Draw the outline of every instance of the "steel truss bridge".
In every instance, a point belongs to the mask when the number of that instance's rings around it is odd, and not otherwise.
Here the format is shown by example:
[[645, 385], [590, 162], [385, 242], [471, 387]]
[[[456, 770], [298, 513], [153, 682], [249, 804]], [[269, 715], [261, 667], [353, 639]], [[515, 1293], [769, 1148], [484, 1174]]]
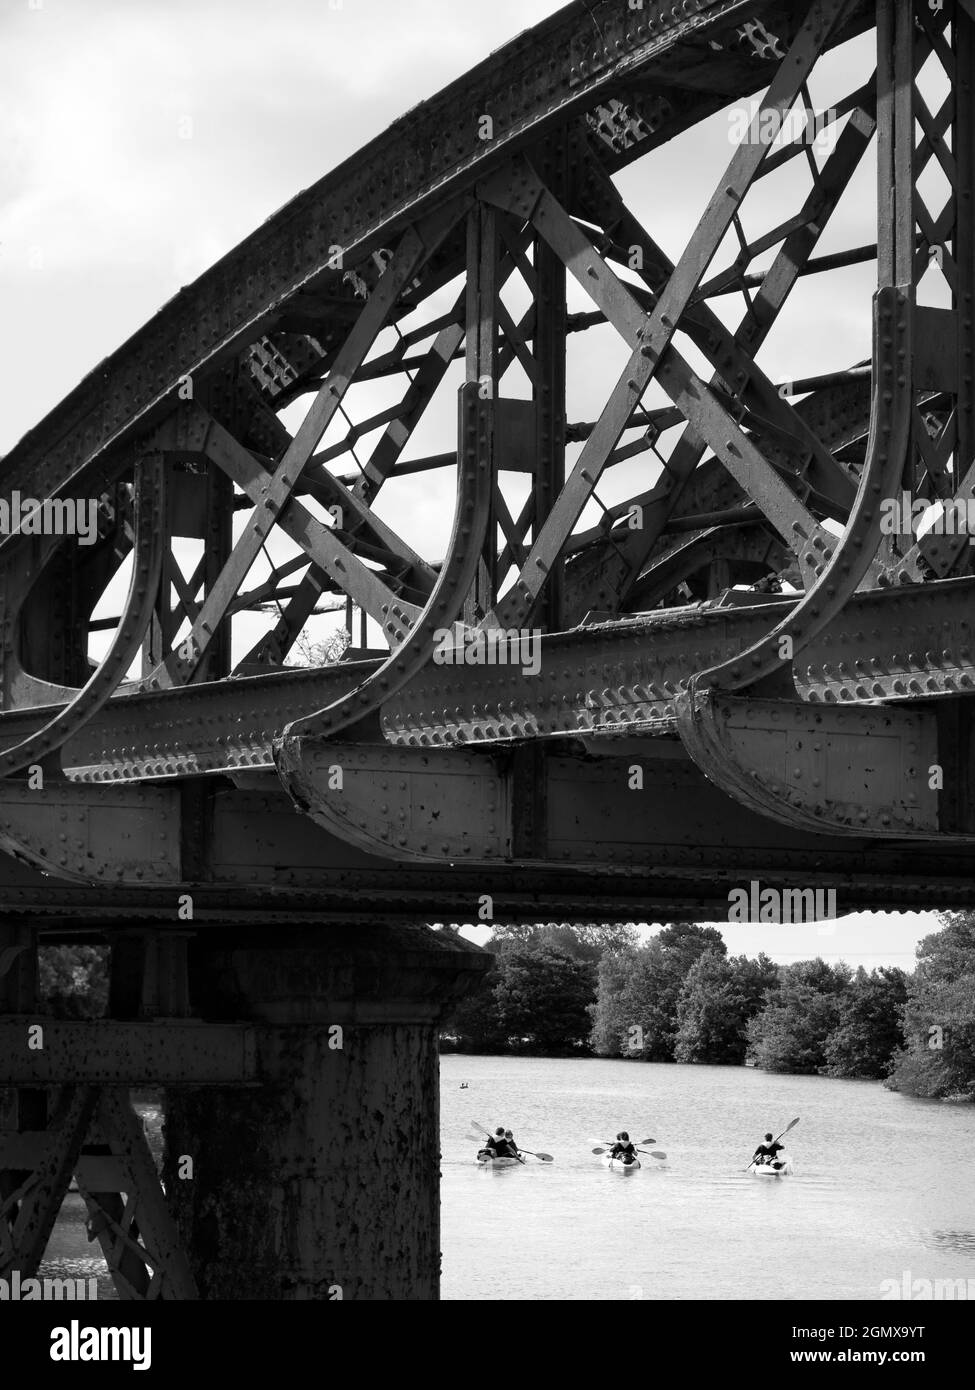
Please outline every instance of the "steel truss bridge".
[[[280, 210], [104, 361], [0, 462], [0, 492], [57, 504], [97, 498], [97, 540], [11, 532], [0, 539], [0, 893], [4, 1079], [21, 1099], [0, 1170], [0, 1264], [35, 1267], [70, 1172], [99, 1168], [82, 1184], [118, 1285], [132, 1297], [191, 1296], [197, 1287], [120, 1086], [139, 1081], [232, 1088], [270, 1076], [253, 1020], [281, 1021], [255, 984], [224, 997], [214, 984], [240, 940], [255, 959], [326, 923], [341, 952], [378, 930], [389, 948], [436, 921], [515, 921], [726, 916], [729, 890], [742, 883], [836, 889], [841, 909], [972, 905], [975, 554], [965, 533], [886, 527], [891, 498], [949, 509], [975, 498], [975, 60], [975, 0], [595, 0], [578, 2], [508, 44]], [[620, 192], [640, 172], [660, 209], [673, 193], [653, 176], [662, 146], [730, 106], [754, 101], [755, 119], [714, 186], [700, 188], [699, 219], [673, 259]], [[36, 943], [69, 938], [112, 942], [112, 1023], [48, 1026], [50, 1046], [33, 1056], [18, 1041], [35, 1008]], [[871, 361], [857, 364], [835, 325], [811, 323], [808, 289], [858, 266], [875, 280]], [[447, 547], [432, 554], [398, 522], [448, 475], [457, 498]], [[823, 117], [811, 101], [817, 64], [852, 39], [873, 56]], [[293, 665], [317, 613], [344, 605], [354, 645], [330, 665]], [[800, 344], [815, 326], [835, 339], [832, 370], [784, 382], [773, 361], [784, 334]], [[540, 633], [538, 667], [461, 660], [491, 631]], [[576, 420], [566, 383], [575, 363], [611, 362], [614, 380], [593, 420]], [[425, 455], [417, 444], [446, 394], [457, 431], [446, 449]], [[95, 617], [102, 595], [121, 574], [129, 585], [120, 613]], [[776, 142], [755, 135], [804, 109], [809, 126]], [[393, 403], [364, 417], [354, 407], [370, 383]], [[205, 1128], [204, 1105], [185, 1101], [184, 1132]], [[456, 661], [439, 661], [446, 629], [462, 636]], [[457, 953], [455, 994], [480, 967]], [[843, 244], [852, 205], [870, 232]]]

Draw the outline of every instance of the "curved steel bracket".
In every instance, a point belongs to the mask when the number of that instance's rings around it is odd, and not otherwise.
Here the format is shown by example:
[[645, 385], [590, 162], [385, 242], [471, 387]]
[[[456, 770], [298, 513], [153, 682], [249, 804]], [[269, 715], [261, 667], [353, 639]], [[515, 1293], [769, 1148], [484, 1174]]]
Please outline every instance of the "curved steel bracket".
[[278, 768], [288, 768], [286, 785], [297, 807], [341, 840], [372, 853], [396, 859], [477, 862], [511, 858], [511, 818], [509, 789], [497, 756], [481, 753], [391, 749], [388, 745], [322, 743], [295, 739], [286, 743]]
[[789, 615], [738, 656], [696, 674], [678, 702], [690, 710], [696, 691], [710, 687], [728, 691], [741, 690], [781, 669], [783, 661], [790, 662], [841, 611], [871, 567], [881, 536], [881, 501], [895, 494], [902, 478], [910, 439], [911, 393], [911, 326], [914, 292], [911, 286], [896, 286], [879, 290], [874, 301], [874, 388], [867, 453], [849, 520], [833, 551], [823, 545], [821, 534], [810, 538], [799, 553], [800, 570], [817, 576]]
[[678, 701], [677, 726], [685, 747], [700, 769], [715, 785], [748, 809], [782, 824], [821, 835], [847, 835], [893, 839], [968, 839], [972, 836], [945, 835], [940, 828], [938, 791], [931, 787], [933, 770], [939, 766], [936, 716], [929, 710], [916, 711], [901, 707], [815, 707], [795, 702], [732, 697], [705, 690]]
[[57, 782], [35, 790], [18, 781], [0, 785], [0, 849], [25, 864], [61, 879], [79, 883], [157, 886], [180, 883], [180, 805], [178, 788], [98, 788]]
[[275, 745], [275, 758], [284, 787], [292, 793], [291, 780], [302, 760], [301, 740], [309, 736], [332, 737], [366, 717], [397, 692], [428, 663], [439, 634], [456, 621], [471, 587], [487, 534], [493, 473], [493, 399], [480, 399], [478, 383], [471, 382], [460, 387], [460, 440], [457, 502], [448, 553], [435, 586], [422, 613], [402, 645], [354, 690], [320, 711], [287, 725], [280, 743]]
[[58, 749], [108, 701], [121, 682], [138, 652], [152, 616], [159, 586], [165, 549], [164, 500], [164, 464], [160, 454], [139, 460], [135, 468], [135, 502], [133, 564], [128, 593], [120, 621], [106, 653], [85, 686], [43, 727], [0, 753], [0, 777], [12, 775]]

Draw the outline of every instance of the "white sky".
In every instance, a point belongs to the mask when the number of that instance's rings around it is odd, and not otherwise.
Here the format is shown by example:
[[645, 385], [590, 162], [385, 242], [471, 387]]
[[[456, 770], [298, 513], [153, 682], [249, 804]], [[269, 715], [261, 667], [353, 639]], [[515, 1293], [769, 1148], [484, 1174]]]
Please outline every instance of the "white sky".
[[[401, 116], [519, 32], [561, 7], [546, 0], [494, 0], [486, 5], [447, 0], [129, 0], [0, 0], [0, 307], [1, 454], [167, 300], [285, 203]], [[802, 282], [764, 352], [762, 363], [776, 381], [843, 367], [869, 357], [872, 265]], [[625, 198], [669, 253], [676, 258], [732, 155], [727, 112], [626, 171], [619, 180]], [[733, 952], [764, 949], [777, 958], [822, 954], [859, 961], [907, 963], [917, 937], [934, 928], [931, 914], [880, 919], [860, 914], [824, 938], [813, 928], [725, 927]], [[454, 484], [446, 474], [389, 487], [384, 493], [385, 516], [426, 557], [439, 560], [449, 528]], [[570, 421], [595, 418], [626, 354], [607, 327], [573, 341], [568, 361]], [[874, 162], [865, 162], [820, 244], [820, 253], [875, 240]], [[869, 35], [827, 58], [811, 84], [814, 105], [821, 110], [866, 79], [873, 59]], [[807, 176], [798, 162], [761, 185], [742, 213], [748, 232], [770, 226]], [[405, 457], [452, 447], [454, 374]], [[618, 469], [602, 494], [609, 504], [648, 485], [646, 456]], [[390, 386], [377, 385], [349, 399], [359, 417], [388, 404]], [[741, 317], [740, 301], [721, 299], [715, 309], [732, 325]], [[503, 386], [507, 394], [524, 394], [514, 374]], [[118, 612], [116, 591], [100, 612]], [[573, 290], [572, 309], [591, 307]]]
[[[706, 924], [720, 929], [730, 955], [756, 957], [761, 951], [777, 962], [783, 964], [819, 957], [834, 964], [842, 960], [855, 967], [862, 965], [867, 970], [882, 966], [898, 966], [909, 972], [914, 968], [916, 944], [923, 937], [940, 929], [938, 913], [876, 913], [860, 912], [841, 917], [832, 922], [802, 925], [736, 924], [720, 921]], [[482, 945], [490, 938], [488, 927], [464, 927], [461, 934]], [[659, 924], [639, 927], [641, 938], [647, 939], [661, 929]]]

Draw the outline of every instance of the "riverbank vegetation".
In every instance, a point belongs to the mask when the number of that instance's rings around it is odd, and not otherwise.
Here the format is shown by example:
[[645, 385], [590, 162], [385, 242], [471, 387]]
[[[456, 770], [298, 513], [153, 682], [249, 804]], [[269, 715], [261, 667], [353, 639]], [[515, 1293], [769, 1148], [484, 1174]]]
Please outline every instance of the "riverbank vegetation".
[[617, 1057], [645, 1061], [753, 1065], [769, 1071], [884, 1080], [890, 1088], [917, 1096], [975, 1098], [975, 914], [947, 914], [941, 931], [923, 939], [912, 975], [894, 966], [867, 970], [817, 959], [777, 966], [768, 956], [731, 956], [716, 928], [683, 922], [669, 924], [642, 945], [633, 927], [570, 926], [563, 924], [497, 929], [486, 947], [494, 961], [479, 990], [459, 1006], [443, 1033], [444, 1048], [466, 1052]]

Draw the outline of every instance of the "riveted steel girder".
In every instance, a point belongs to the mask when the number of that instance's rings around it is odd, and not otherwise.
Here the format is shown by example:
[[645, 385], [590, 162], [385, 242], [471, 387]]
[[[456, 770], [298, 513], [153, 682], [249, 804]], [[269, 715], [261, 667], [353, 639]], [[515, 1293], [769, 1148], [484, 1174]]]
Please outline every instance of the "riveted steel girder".
[[[638, 728], [668, 732], [674, 730], [674, 697], [697, 669], [734, 657], [789, 615], [790, 601], [771, 597], [766, 603], [735, 606], [724, 604], [665, 611], [540, 637], [540, 675], [526, 677], [518, 666], [430, 666], [382, 705], [382, 730], [395, 745], [431, 747]], [[379, 664], [374, 662], [279, 673], [150, 694], [135, 694], [110, 702], [63, 746], [64, 767], [71, 782], [120, 783], [272, 768], [273, 745], [289, 724], [356, 688]], [[784, 695], [796, 690], [804, 700], [830, 704], [964, 695], [975, 692], [975, 580], [961, 579], [856, 595], [793, 665], [783, 660], [779, 680]], [[0, 716], [0, 739], [20, 740], [52, 716], [54, 708]]]
[[[390, 858], [485, 863], [563, 860], [577, 866], [595, 863], [632, 866], [654, 862], [664, 843], [705, 845], [710, 835], [701, 800], [691, 800], [683, 759], [674, 744], [633, 737], [602, 742], [602, 757], [581, 756], [552, 744], [533, 746], [536, 756], [527, 765], [516, 750], [447, 752], [306, 741], [288, 781], [301, 809], [338, 837]], [[793, 701], [747, 699], [683, 693], [677, 699], [677, 724], [683, 744], [710, 783], [753, 812], [800, 832], [900, 840], [972, 839], [972, 832], [941, 823], [939, 788], [965, 778], [967, 753], [954, 739], [939, 744], [937, 715], [930, 709], [812, 707]], [[532, 824], [526, 837], [520, 824], [529, 791]], [[723, 837], [728, 835], [731, 818], [725, 810]], [[747, 840], [755, 827], [741, 825]]]
[[[170, 1019], [139, 1022], [104, 1020], [69, 1022], [29, 1015], [18, 1018], [9, 1014], [0, 1016], [0, 1085], [38, 1087], [65, 1084], [123, 1086], [146, 1084], [225, 1085], [258, 1081], [254, 1030], [247, 1025], [213, 1024], [196, 1020]], [[43, 1029], [43, 1047], [29, 1046], [29, 1029], [40, 1024]]]
[[782, 823], [820, 833], [845, 833], [903, 839], [935, 839], [941, 834], [938, 788], [946, 780], [956, 783], [962, 770], [939, 753], [937, 717], [931, 708], [812, 707], [794, 702], [736, 698], [712, 693], [685, 692], [677, 699], [678, 729], [685, 747], [708, 778], [739, 802]]
[[52, 874], [79, 882], [165, 882], [179, 879], [178, 792], [173, 788], [143, 788], [134, 793], [110, 788], [86, 789], [49, 781], [33, 790], [29, 785], [7, 782], [0, 787], [0, 845], [17, 859]]

